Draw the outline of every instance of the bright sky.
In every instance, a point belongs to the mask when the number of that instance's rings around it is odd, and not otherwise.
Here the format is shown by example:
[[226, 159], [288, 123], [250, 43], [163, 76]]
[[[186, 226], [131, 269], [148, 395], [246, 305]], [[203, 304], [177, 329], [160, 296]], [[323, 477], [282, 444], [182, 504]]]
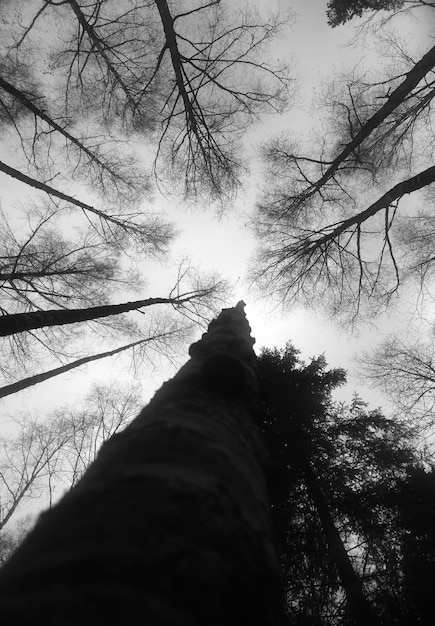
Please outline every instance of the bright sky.
[[[167, 295], [163, 285], [171, 286], [169, 267], [176, 267], [175, 260], [186, 253], [195, 265], [204, 270], [217, 270], [235, 284], [233, 305], [242, 297], [247, 303], [246, 312], [255, 338], [257, 351], [261, 346], [282, 347], [290, 339], [306, 359], [324, 353], [331, 367], [350, 367], [353, 354], [358, 350], [368, 348], [380, 340], [386, 331], [390, 332], [396, 322], [390, 316], [388, 328], [365, 329], [357, 338], [334, 326], [332, 321], [301, 311], [283, 312], [270, 303], [257, 301], [253, 292], [249, 292], [246, 279], [247, 264], [255, 248], [255, 243], [245, 226], [245, 214], [252, 211], [255, 198], [253, 183], [245, 192], [241, 194], [235, 207], [218, 220], [208, 210], [174, 208], [170, 213], [181, 233], [174, 246], [172, 259], [164, 267], [149, 265], [147, 295]], [[291, 9], [296, 12], [296, 22], [275, 49], [276, 55], [282, 58], [293, 57], [294, 76], [300, 80], [300, 97], [296, 108], [282, 118], [266, 118], [263, 125], [250, 132], [247, 142], [247, 152], [254, 152], [256, 143], [280, 127], [304, 131], [311, 122], [310, 99], [314, 89], [336, 69], [352, 66], [356, 58], [369, 54], [369, 50], [353, 50], [347, 46], [354, 33], [353, 24], [331, 29], [326, 22], [326, 0], [277, 0], [276, 5], [284, 10]], [[118, 361], [107, 359], [101, 362], [44, 383], [3, 400], [2, 411], [5, 416], [29, 406], [54, 407], [80, 396], [94, 379], [118, 377]], [[144, 385], [144, 398], [148, 399], [159, 385], [174, 373], [173, 367], [164, 371], [150, 374]], [[381, 401], [380, 396], [367, 391], [350, 379], [344, 397], [349, 398], [356, 389], [376, 407]], [[1, 178], [0, 185], [13, 185], [12, 179]], [[168, 202], [157, 200], [154, 208], [165, 207]], [[273, 2], [256, 1], [273, 9]], [[416, 25], [410, 23], [408, 27], [416, 35]], [[417, 36], [425, 35], [422, 27]]]
[[[255, 200], [255, 184], [250, 184], [238, 201], [237, 206], [219, 222], [210, 218], [208, 212], [195, 212], [183, 214], [179, 226], [184, 229], [175, 246], [176, 250], [188, 253], [199, 267], [216, 268], [236, 284], [234, 304], [242, 297], [247, 303], [246, 311], [257, 347], [284, 347], [287, 340], [291, 340], [305, 359], [324, 353], [330, 367], [346, 367], [351, 375], [353, 357], [357, 351], [373, 347], [387, 334], [407, 323], [408, 319], [390, 312], [386, 320], [378, 320], [377, 327], [361, 328], [353, 334], [318, 315], [299, 310], [283, 311], [271, 303], [259, 302], [247, 286], [246, 275], [247, 264], [255, 248], [255, 242], [245, 227], [244, 212], [251, 213]], [[368, 41], [356, 48], [348, 46], [355, 33], [353, 23], [332, 29], [326, 23], [326, 0], [277, 0], [274, 4], [284, 10], [292, 9], [295, 13], [296, 21], [279, 43], [274, 51], [278, 58], [293, 58], [292, 65], [300, 93], [295, 107], [282, 117], [267, 117], [262, 125], [249, 133], [248, 152], [254, 153], [259, 142], [278, 130], [289, 129], [302, 133], [309, 129], [312, 119], [311, 98], [320, 87], [320, 83], [339, 70], [350, 69], [362, 57], [367, 63], [373, 52]], [[356, 390], [374, 407], [385, 401], [380, 394], [361, 386], [349, 374], [349, 385], [337, 394], [337, 398], [350, 399]], [[402, 30], [423, 41], [429, 32], [429, 24], [422, 20], [417, 23], [404, 19]], [[267, 7], [273, 8], [272, 3], [266, 2]]]

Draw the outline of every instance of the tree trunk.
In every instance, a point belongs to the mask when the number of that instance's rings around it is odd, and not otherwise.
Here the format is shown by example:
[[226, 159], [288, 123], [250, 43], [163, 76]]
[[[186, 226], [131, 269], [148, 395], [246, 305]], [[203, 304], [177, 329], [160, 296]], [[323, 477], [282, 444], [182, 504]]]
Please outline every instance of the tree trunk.
[[106, 221], [122, 227], [123, 226], [123, 222], [115, 217], [98, 210], [94, 207], [56, 189], [23, 173], [0, 161], [0, 171], [34, 188], [39, 189], [45, 192], [50, 196], [53, 196], [70, 203], [87, 212], [91, 212]]
[[262, 466], [263, 451], [259, 440], [256, 362], [248, 325], [241, 302], [234, 308], [224, 309], [199, 342], [190, 346], [190, 360], [164, 385], [130, 425], [103, 445], [98, 457], [79, 483], [52, 509], [42, 515], [38, 524], [0, 573], [0, 611], [3, 626], [34, 623], [47, 625], [142, 624], [153, 626], [235, 626], [241, 624], [277, 626], [285, 621], [277, 558], [273, 546], [269, 506]]
[[17, 88], [0, 76], [0, 87], [15, 98], [36, 116], [43, 120], [53, 129], [58, 132], [75, 145], [78, 149], [89, 157], [90, 161], [96, 164], [114, 178], [118, 177], [117, 172], [101, 160], [96, 153], [86, 147], [86, 145], [67, 131], [66, 127], [60, 125], [54, 120], [41, 108], [34, 103], [38, 101], [38, 96], [33, 95], [33, 100], [22, 91]]
[[410, 178], [402, 181], [390, 189], [379, 198], [365, 210], [337, 224], [330, 230], [331, 227], [326, 227], [327, 232], [319, 237], [311, 240], [305, 244], [306, 250], [311, 253], [313, 250], [325, 248], [330, 241], [337, 239], [352, 226], [360, 226], [363, 222], [372, 217], [382, 210], [386, 210], [392, 205], [394, 201], [399, 200], [405, 195], [421, 189], [434, 183], [435, 181], [435, 166], [432, 166]]
[[305, 480], [308, 492], [316, 508], [328, 545], [330, 555], [336, 565], [343, 589], [346, 595], [348, 611], [356, 626], [380, 626], [379, 621], [371, 606], [364, 595], [361, 582], [353, 567], [330, 512], [325, 498], [321, 490], [316, 477], [308, 462], [304, 467], [305, 475]]
[[152, 298], [111, 305], [104, 305], [79, 309], [61, 309], [34, 311], [0, 316], [0, 336], [6, 336], [35, 329], [51, 326], [64, 325], [86, 321], [90, 321], [139, 309], [156, 304], [171, 304], [175, 306], [191, 300], [193, 296], [181, 297], [171, 298]]
[[403, 81], [398, 86], [388, 97], [383, 106], [370, 118], [365, 122], [352, 140], [344, 148], [340, 154], [336, 157], [328, 168], [316, 182], [312, 184], [307, 196], [311, 196], [323, 186], [327, 183], [329, 179], [337, 173], [339, 167], [356, 148], [363, 143], [378, 126], [396, 109], [403, 103], [412, 91], [418, 84], [432, 69], [435, 65], [435, 45], [410, 69]]
[[81, 358], [64, 365], [42, 373], [36, 374], [5, 386], [0, 387], [0, 398], [16, 393], [36, 384], [40, 383], [53, 377], [60, 375], [90, 362], [118, 354], [123, 351], [127, 350], [139, 345], [152, 341], [153, 337], [150, 337], [127, 344], [113, 350], [100, 353]]

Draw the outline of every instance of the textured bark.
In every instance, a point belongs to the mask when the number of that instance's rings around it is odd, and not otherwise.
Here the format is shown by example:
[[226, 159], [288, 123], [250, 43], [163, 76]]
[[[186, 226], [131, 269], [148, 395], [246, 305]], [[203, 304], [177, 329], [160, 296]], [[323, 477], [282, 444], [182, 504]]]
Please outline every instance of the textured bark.
[[190, 360], [164, 385], [130, 425], [103, 445], [98, 457], [81, 481], [51, 510], [42, 515], [36, 527], [0, 573], [0, 611], [3, 626], [34, 623], [55, 624], [139, 624], [167, 626], [278, 625], [285, 621], [279, 576], [279, 568], [273, 544], [268, 499], [262, 467], [263, 451], [259, 441], [256, 360], [242, 304], [223, 310], [199, 341], [190, 347]]

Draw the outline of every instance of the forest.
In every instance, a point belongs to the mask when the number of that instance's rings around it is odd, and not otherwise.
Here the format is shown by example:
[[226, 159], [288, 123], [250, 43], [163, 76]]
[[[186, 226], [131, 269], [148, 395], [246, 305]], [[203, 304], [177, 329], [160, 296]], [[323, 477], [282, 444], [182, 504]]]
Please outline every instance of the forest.
[[[6, 625], [125, 623], [200, 625], [407, 626], [435, 624], [431, 591], [435, 585], [435, 350], [432, 285], [435, 254], [434, 189], [435, 3], [428, 0], [317, 0], [313, 3], [209, 0], [6, 0], [0, 4], [0, 243], [0, 610]], [[353, 361], [325, 349], [343, 337]], [[383, 402], [373, 409], [372, 389]]]

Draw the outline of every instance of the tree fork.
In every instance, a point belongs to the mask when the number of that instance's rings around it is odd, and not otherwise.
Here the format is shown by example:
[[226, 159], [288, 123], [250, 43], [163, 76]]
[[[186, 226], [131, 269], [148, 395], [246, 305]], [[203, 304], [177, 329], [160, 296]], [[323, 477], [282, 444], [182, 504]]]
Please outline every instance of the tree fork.
[[262, 468], [263, 452], [259, 437], [256, 362], [250, 330], [241, 301], [235, 308], [224, 309], [189, 351], [191, 357], [170, 382], [166, 382], [129, 426], [106, 442], [84, 477], [53, 509], [42, 514], [35, 528], [0, 572], [0, 612], [3, 626], [33, 623], [76, 625], [141, 623], [163, 626], [277, 625], [286, 623], [278, 561], [274, 549], [267, 492]]

